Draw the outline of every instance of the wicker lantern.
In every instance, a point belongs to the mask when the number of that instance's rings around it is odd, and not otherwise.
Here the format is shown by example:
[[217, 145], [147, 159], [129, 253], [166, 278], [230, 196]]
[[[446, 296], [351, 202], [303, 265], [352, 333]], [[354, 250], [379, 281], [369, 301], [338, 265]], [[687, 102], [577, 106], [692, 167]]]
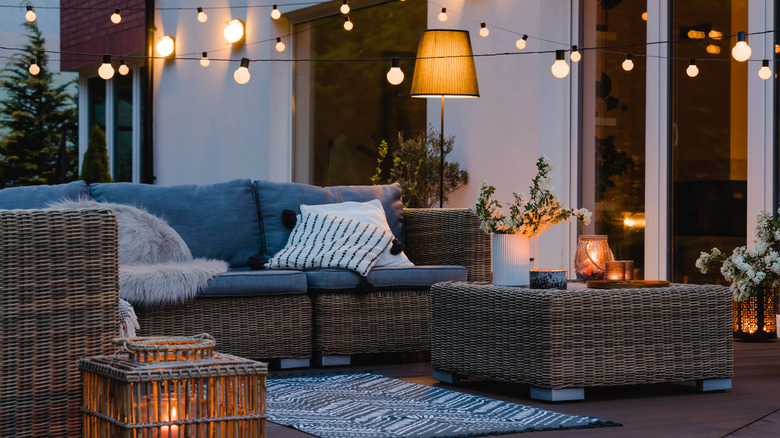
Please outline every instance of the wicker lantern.
[[760, 289], [757, 294], [741, 302], [733, 301], [733, 324], [734, 338], [743, 341], [765, 341], [769, 340], [773, 341], [777, 341], [777, 323], [776, 319], [777, 311], [776, 292], [771, 289]]
[[78, 366], [82, 373], [83, 395], [83, 438], [99, 437], [146, 438], [265, 437], [265, 381], [268, 364], [214, 352], [215, 340], [207, 334], [192, 337], [161, 337], [118, 339], [114, 341], [124, 346], [128, 352], [114, 356], [103, 356], [81, 359]]

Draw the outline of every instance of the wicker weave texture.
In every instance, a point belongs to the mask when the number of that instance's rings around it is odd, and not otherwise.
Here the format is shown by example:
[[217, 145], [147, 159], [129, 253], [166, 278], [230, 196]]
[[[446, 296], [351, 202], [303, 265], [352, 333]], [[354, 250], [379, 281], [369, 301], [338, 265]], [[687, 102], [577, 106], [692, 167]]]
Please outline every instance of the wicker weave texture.
[[395, 352], [413, 352], [428, 351], [430, 347], [429, 322], [429, 290], [406, 290], [404, 291], [378, 291], [363, 295], [346, 292], [336, 292], [318, 293], [313, 298], [315, 313], [314, 323], [315, 347], [318, 352], [327, 355], [348, 355], [366, 353]]
[[491, 245], [490, 236], [480, 229], [480, 221], [470, 209], [456, 208], [435, 209], [419, 208], [419, 209], [404, 209], [404, 217], [406, 233], [405, 252], [412, 262], [419, 265], [460, 265], [468, 268], [468, 280], [476, 282], [483, 281], [490, 282], [492, 278], [491, 273]]
[[115, 215], [109, 210], [42, 210], [0, 210], [0, 436], [19, 437], [79, 437], [81, 433], [81, 391], [78, 359], [82, 357], [111, 354], [117, 347], [110, 342], [119, 333], [117, 225]]
[[731, 293], [727, 287], [712, 285], [673, 285], [667, 288], [639, 289], [590, 289], [569, 291], [535, 290], [463, 283], [440, 283], [431, 289], [432, 368], [457, 374], [525, 384], [550, 389], [637, 384], [727, 378], [733, 375], [731, 319]]
[[242, 357], [258, 360], [285, 358], [310, 358], [312, 353], [312, 305], [308, 295], [279, 295], [248, 297], [210, 298], [198, 298], [183, 304], [156, 309], [135, 308], [141, 328], [138, 332], [138, 336], [187, 336], [196, 333], [209, 333], [217, 340], [216, 350], [222, 352]]

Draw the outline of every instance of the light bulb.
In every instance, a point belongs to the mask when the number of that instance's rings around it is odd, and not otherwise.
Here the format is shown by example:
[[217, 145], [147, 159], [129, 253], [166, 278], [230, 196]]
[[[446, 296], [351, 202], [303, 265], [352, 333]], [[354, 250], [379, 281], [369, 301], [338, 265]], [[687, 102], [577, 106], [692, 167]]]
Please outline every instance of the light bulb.
[[486, 24], [485, 22], [481, 22], [481, 27], [479, 32], [480, 36], [485, 37], [487, 37], [488, 36], [490, 32], [488, 28], [487, 29]]
[[27, 6], [26, 9], [25, 19], [29, 22], [33, 22], [37, 19], [37, 15], [33, 9], [32, 6]]
[[575, 63], [580, 61], [582, 57], [580, 51], [579, 53], [577, 45], [572, 45], [571, 47], [570, 60]]
[[353, 29], [353, 24], [350, 20], [349, 17], [345, 17], [344, 28], [345, 30], [350, 31]]
[[734, 59], [740, 62], [743, 62], [750, 58], [752, 50], [746, 42], [746, 36], [745, 32], [737, 32], [737, 41], [736, 45], [732, 49], [732, 55]]
[[626, 71], [630, 71], [634, 68], [634, 64], [632, 60], [632, 54], [627, 54], [625, 59], [622, 64], [622, 68]]
[[202, 52], [202, 57], [200, 61], [200, 65], [204, 67], [208, 67], [210, 64], [210, 60], [208, 59], [207, 52]]
[[695, 77], [698, 75], [699, 71], [698, 67], [696, 66], [695, 59], [691, 59], [689, 65], [686, 70], [686, 74], [690, 77]]
[[119, 69], [117, 70], [120, 75], [127, 75], [129, 72], [130, 71], [128, 66], [126, 65], [126, 61], [121, 59]]
[[398, 85], [403, 82], [404, 78], [404, 74], [400, 67], [400, 58], [392, 58], [391, 68], [386, 75], [388, 82], [393, 85]]
[[440, 22], [444, 22], [447, 21], [448, 16], [447, 15], [446, 8], [442, 8], [440, 14], [438, 15], [438, 19]]
[[276, 41], [275, 49], [279, 52], [283, 52], [285, 49], [285, 45], [282, 41], [280, 37], [277, 37]]
[[278, 8], [278, 5], [273, 5], [273, 8], [271, 12], [271, 17], [272, 19], [277, 20], [280, 18], [281, 18], [281, 13]]
[[565, 56], [563, 50], [556, 50], [556, 60], [551, 67], [551, 71], [554, 77], [561, 79], [566, 77], [569, 73], [570, 69], [569, 65], [565, 62]]
[[197, 20], [201, 23], [205, 23], [208, 19], [208, 18], [207, 14], [203, 11], [202, 7], [198, 7], [197, 10]]
[[705, 49], [707, 53], [714, 54], [719, 54], [721, 51], [721, 47], [713, 44], [709, 44]]
[[758, 70], [758, 75], [761, 79], [765, 80], [769, 79], [772, 75], [772, 71], [769, 67], [769, 60], [765, 58], [762, 62], [762, 67]]
[[111, 55], [103, 55], [103, 62], [98, 70], [98, 74], [102, 79], [107, 80], [112, 78], [114, 74], [114, 70], [111, 64]]
[[37, 63], [37, 59], [33, 59], [30, 66], [29, 66], [28, 70], [30, 74], [35, 75], [39, 74], [41, 69]]
[[170, 56], [174, 52], [175, 48], [175, 41], [172, 37], [168, 35], [163, 35], [159, 40], [156, 45], [156, 49], [159, 55], [163, 57]]
[[239, 84], [246, 84], [250, 80], [251, 76], [248, 69], [249, 62], [250, 62], [248, 58], [242, 58], [240, 66], [234, 73], [234, 80]]
[[715, 30], [710, 30], [708, 34], [709, 38], [716, 40], [718, 40], [722, 39], [722, 32]]
[[240, 41], [244, 38], [244, 23], [239, 19], [233, 19], [228, 21], [223, 33], [226, 40], [230, 43], [236, 43]]
[[516, 41], [516, 45], [517, 49], [521, 50], [525, 49], [527, 44], [527, 40], [528, 36], [524, 34], [521, 38]]
[[348, 0], [343, 0], [343, 2], [340, 8], [340, 12], [345, 15], [349, 13], [350, 11], [350, 7], [348, 3]]
[[110, 16], [110, 19], [112, 23], [117, 24], [121, 22], [121, 18], [120, 9], [115, 9], [114, 13]]

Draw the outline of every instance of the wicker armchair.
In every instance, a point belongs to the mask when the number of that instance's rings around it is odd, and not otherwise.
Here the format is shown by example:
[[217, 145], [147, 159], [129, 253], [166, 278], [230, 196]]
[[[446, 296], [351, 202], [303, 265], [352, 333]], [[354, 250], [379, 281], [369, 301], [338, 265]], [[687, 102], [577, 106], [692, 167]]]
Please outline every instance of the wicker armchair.
[[119, 330], [117, 225], [115, 215], [109, 210], [0, 210], [0, 435], [18, 437], [81, 437], [81, 389], [78, 361], [81, 357], [110, 354], [116, 351], [110, 341], [117, 336]]
[[[365, 295], [339, 291], [318, 293], [312, 297], [314, 310], [314, 346], [317, 354], [333, 356], [350, 356], [355, 354], [393, 352], [422, 352], [430, 350], [430, 309], [428, 288], [401, 290], [379, 290]], [[417, 265], [461, 265], [468, 268], [468, 281], [491, 281], [491, 267], [490, 237], [479, 228], [480, 220], [468, 209], [404, 209], [404, 215], [406, 234], [405, 251], [410, 260]]]

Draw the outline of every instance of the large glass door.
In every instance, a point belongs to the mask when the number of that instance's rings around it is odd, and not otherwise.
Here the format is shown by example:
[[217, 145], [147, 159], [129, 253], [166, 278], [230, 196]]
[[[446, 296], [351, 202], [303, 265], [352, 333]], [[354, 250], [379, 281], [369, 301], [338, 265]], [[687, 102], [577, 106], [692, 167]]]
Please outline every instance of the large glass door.
[[[688, 0], [671, 2], [670, 40], [678, 42], [670, 46], [670, 121], [670, 190], [671, 280], [677, 282], [708, 283], [723, 282], [723, 278], [717, 271], [703, 276], [694, 265], [701, 252], [717, 247], [728, 254], [736, 246], [745, 245], [747, 222], [747, 85], [748, 63], [740, 63], [731, 59], [730, 52], [734, 41], [729, 36], [748, 29], [747, 2], [732, 0]], [[686, 72], [693, 58], [700, 73], [691, 78]]]

